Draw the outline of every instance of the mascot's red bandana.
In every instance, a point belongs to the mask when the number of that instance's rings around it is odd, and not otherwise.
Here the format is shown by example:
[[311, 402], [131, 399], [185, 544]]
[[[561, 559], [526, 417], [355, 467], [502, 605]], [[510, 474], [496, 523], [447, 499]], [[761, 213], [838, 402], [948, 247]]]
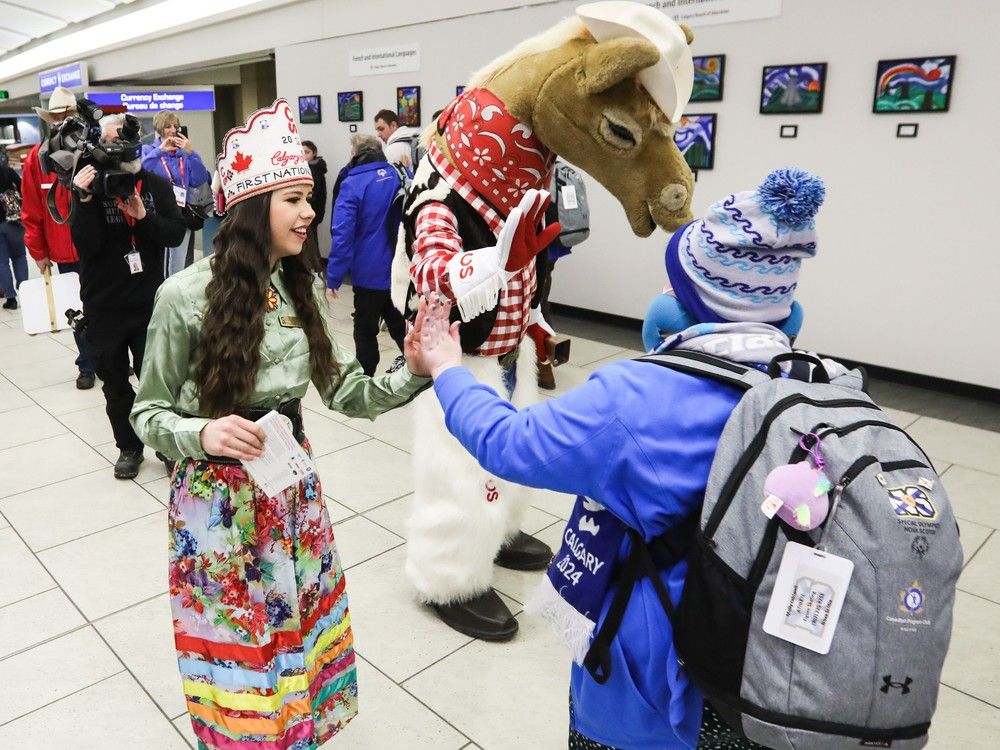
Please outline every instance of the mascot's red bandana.
[[477, 193], [504, 217], [518, 204], [526, 191], [533, 188], [546, 190], [550, 188], [555, 155], [535, 136], [531, 128], [511, 115], [502, 102], [491, 92], [482, 88], [472, 88], [453, 100], [439, 117], [437, 127], [442, 131], [451, 156], [452, 165]]

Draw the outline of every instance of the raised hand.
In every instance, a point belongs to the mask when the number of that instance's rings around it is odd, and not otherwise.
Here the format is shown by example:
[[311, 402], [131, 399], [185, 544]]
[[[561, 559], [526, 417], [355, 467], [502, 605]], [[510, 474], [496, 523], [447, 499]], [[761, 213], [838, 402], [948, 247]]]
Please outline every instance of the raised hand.
[[462, 352], [460, 343], [458, 322], [450, 323], [451, 302], [445, 298], [435, 295], [431, 298], [421, 297], [417, 315], [413, 328], [408, 334], [406, 357], [411, 372], [418, 375], [436, 377], [446, 370], [461, 363]]
[[498, 239], [498, 244], [507, 244], [507, 248], [501, 247], [501, 257], [505, 257], [504, 269], [508, 272], [514, 272], [523, 268], [558, 236], [562, 226], [556, 221], [541, 230], [540, 225], [551, 200], [550, 194], [544, 190], [529, 189], [525, 194], [517, 207], [510, 213]]

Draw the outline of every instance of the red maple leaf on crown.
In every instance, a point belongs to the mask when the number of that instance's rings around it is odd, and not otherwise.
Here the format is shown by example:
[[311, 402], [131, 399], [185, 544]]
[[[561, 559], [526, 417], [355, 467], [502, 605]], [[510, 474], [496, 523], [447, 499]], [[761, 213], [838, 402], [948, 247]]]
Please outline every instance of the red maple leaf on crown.
[[237, 152], [234, 159], [231, 163], [232, 169], [237, 172], [241, 172], [247, 170], [251, 165], [253, 158], [252, 156], [245, 155], [238, 151]]

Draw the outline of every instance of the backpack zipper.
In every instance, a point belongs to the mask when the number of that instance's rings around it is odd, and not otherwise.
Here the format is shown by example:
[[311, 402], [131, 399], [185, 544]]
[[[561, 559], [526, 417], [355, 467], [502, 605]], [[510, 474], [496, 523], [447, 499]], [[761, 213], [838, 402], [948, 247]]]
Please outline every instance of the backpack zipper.
[[821, 439], [831, 434], [841, 437], [863, 427], [872, 426], [884, 427], [890, 429], [901, 432], [921, 453], [928, 462], [928, 465], [924, 468], [931, 468], [931, 462], [925, 451], [921, 447], [904, 429], [894, 424], [887, 422], [875, 420], [864, 420], [847, 425], [839, 428], [831, 427], [817, 434]]
[[857, 399], [837, 399], [825, 401], [816, 400], [800, 394], [794, 394], [784, 398], [774, 405], [765, 417], [756, 435], [734, 468], [723, 487], [718, 500], [709, 517], [704, 529], [703, 534], [710, 546], [714, 546], [713, 537], [730, 505], [741, 482], [763, 450], [770, 427], [780, 414], [792, 407], [801, 404], [807, 404], [823, 408], [858, 407], [879, 410], [878, 406], [870, 402]]

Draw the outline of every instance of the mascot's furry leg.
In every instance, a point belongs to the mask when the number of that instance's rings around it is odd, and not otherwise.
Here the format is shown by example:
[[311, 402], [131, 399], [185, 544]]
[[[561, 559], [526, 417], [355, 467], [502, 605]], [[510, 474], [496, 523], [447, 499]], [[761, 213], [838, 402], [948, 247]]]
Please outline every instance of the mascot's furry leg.
[[[551, 554], [541, 543], [521, 533], [520, 526], [526, 505], [526, 489], [487, 474], [446, 429], [442, 408], [432, 392], [426, 392], [416, 399], [416, 438], [414, 444], [414, 505], [408, 529], [408, 554], [405, 571], [424, 602], [433, 605], [445, 622], [462, 633], [489, 640], [508, 640], [517, 632], [517, 622], [491, 587], [494, 559], [503, 547], [507, 556], [513, 554], [514, 568], [541, 567], [518, 564], [517, 550], [527, 541], [543, 568]], [[521, 344], [516, 366], [516, 384], [511, 401], [520, 408], [537, 401], [535, 345], [528, 338]], [[497, 358], [466, 355], [462, 361], [480, 381], [504, 396], [509, 394]]]

